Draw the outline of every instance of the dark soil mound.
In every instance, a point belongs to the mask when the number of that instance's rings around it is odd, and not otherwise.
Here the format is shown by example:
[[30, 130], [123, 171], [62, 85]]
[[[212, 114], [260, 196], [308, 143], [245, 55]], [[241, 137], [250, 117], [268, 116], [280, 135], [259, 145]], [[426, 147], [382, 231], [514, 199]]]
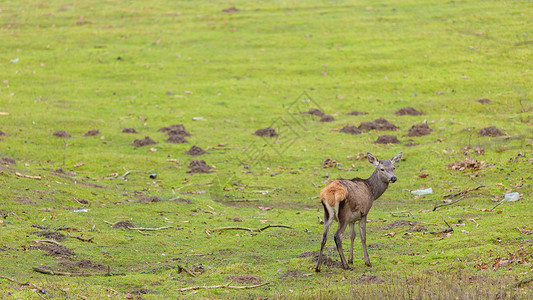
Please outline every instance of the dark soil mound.
[[395, 221], [386, 225], [379, 227], [379, 230], [388, 230], [405, 226], [412, 226], [416, 224], [416, 222], [409, 221], [405, 220], [399, 220]]
[[185, 137], [178, 135], [171, 135], [166, 141], [166, 142], [171, 143], [188, 143], [188, 140], [185, 139]]
[[346, 114], [348, 115], [365, 115], [369, 113], [353, 110], [355, 111], [353, 111], [349, 113]]
[[186, 130], [184, 126], [185, 125], [179, 124], [169, 126], [160, 128], [158, 131], [167, 133], [169, 136], [173, 136], [178, 135], [176, 136], [187, 137], [192, 135], [188, 132]]
[[[342, 263], [339, 261], [335, 261], [333, 260], [328, 256], [323, 253], [322, 256], [323, 265], [330, 267], [341, 268], [342, 268]], [[307, 252], [303, 252], [297, 256], [299, 258], [312, 257], [313, 261], [316, 262], [318, 261], [319, 253], [319, 251], [305, 251]]]
[[503, 134], [498, 128], [494, 126], [489, 126], [491, 127], [488, 127], [481, 129], [478, 133], [479, 136], [491, 136], [489, 137], [503, 136]]
[[399, 116], [408, 115], [424, 115], [424, 113], [415, 109], [412, 107], [403, 107], [395, 112], [395, 114]]
[[58, 130], [60, 131], [55, 131], [53, 134], [53, 136], [63, 138], [71, 138], [71, 135], [67, 133], [67, 132], [63, 130]]
[[278, 136], [278, 135], [274, 129], [270, 127], [268, 127], [263, 129], [259, 129], [253, 134], [262, 137], [274, 137]]
[[344, 126], [340, 131], [340, 132], [348, 134], [357, 135], [355, 134], [360, 134], [363, 132], [355, 126]]
[[158, 144], [154, 140], [147, 136], [143, 139], [136, 139], [130, 144], [136, 147], [139, 147], [144, 146]]
[[411, 137], [422, 136], [430, 134], [432, 130], [428, 127], [427, 123], [420, 123], [422, 124], [417, 124], [412, 126], [409, 130], [407, 136]]
[[379, 118], [371, 122], [362, 122], [358, 128], [361, 130], [395, 130], [399, 128], [392, 123], [383, 118]]
[[241, 11], [238, 8], [234, 7], [229, 7], [231, 8], [223, 9], [222, 12], [227, 13], [235, 13]]
[[39, 250], [48, 252], [44, 256], [62, 257], [67, 258], [71, 256], [76, 256], [75, 252], [70, 249], [69, 249], [64, 246], [56, 244], [47, 244], [41, 243], [43, 244], [34, 245], [30, 246], [30, 249], [35, 250]]
[[75, 271], [79, 269], [90, 269], [102, 271], [107, 271], [107, 267], [101, 264], [94, 263], [89, 260], [85, 259], [83, 259], [79, 261], [62, 261], [58, 263], [61, 267], [70, 271]]
[[415, 225], [417, 226], [413, 226], [408, 230], [411, 232], [423, 232], [428, 231], [426, 227], [421, 225]]
[[96, 130], [90, 130], [82, 136], [85, 136], [83, 137], [94, 136], [100, 134], [100, 132], [97, 128]]
[[199, 147], [195, 145], [194, 145], [187, 151], [185, 153], [193, 156], [197, 156], [202, 155], [208, 153], [208, 152]]
[[15, 165], [16, 163], [15, 159], [5, 156], [7, 157], [0, 158], [0, 165]]
[[381, 284], [385, 283], [385, 280], [375, 275], [369, 274], [362, 274], [356, 278], [355, 281], [356, 283], [363, 284]]
[[159, 292], [144, 288], [138, 288], [131, 291], [130, 294], [142, 295], [149, 294], [156, 294]]
[[307, 112], [302, 112], [302, 114], [308, 114], [317, 116], [321, 117], [325, 115], [321, 110], [317, 109], [311, 109]]
[[320, 122], [331, 122], [335, 120], [333, 116], [331, 115], [324, 115], [320, 120]]
[[122, 133], [128, 133], [137, 134], [138, 132], [133, 128], [126, 128], [122, 130]]
[[151, 196], [141, 195], [143, 196], [139, 196], [138, 200], [135, 202], [141, 203], [145, 203], [145, 204], [149, 203], [160, 202], [163, 200], [160, 197], [156, 196]]
[[379, 136], [378, 139], [374, 142], [377, 144], [396, 144], [400, 143], [400, 142], [396, 136], [390, 135], [381, 135], [383, 136]]
[[253, 275], [232, 275], [226, 277], [226, 280], [244, 284], [259, 284], [262, 282], [260, 277]]
[[66, 239], [65, 235], [55, 231], [38, 231], [40, 232], [31, 233], [45, 238], [54, 240], [58, 242], [62, 242], [62, 241], [66, 240]]
[[0, 130], [0, 136], [9, 136], [11, 135], [7, 133]]
[[189, 204], [191, 204], [191, 200], [179, 197], [174, 199], [173, 200], [177, 202], [181, 202]]
[[127, 220], [128, 221], [119, 221], [112, 225], [112, 227], [117, 229], [120, 228], [133, 228], [135, 227], [133, 223], [131, 221]]
[[478, 102], [482, 104], [488, 104], [492, 102], [491, 100], [486, 98], [482, 98], [482, 99], [475, 100]]
[[210, 173], [210, 171], [211, 167], [207, 165], [205, 161], [203, 160], [192, 160], [188, 167], [190, 170], [186, 172], [189, 173]]

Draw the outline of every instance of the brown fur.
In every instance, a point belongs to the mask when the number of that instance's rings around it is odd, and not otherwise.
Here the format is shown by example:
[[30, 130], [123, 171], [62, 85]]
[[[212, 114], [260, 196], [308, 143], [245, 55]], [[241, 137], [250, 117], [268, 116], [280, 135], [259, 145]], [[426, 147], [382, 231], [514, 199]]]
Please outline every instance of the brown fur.
[[321, 190], [320, 197], [322, 202], [332, 207], [334, 206], [336, 202], [341, 202], [345, 200], [347, 194], [347, 190], [345, 186], [338, 180], [333, 180], [323, 189]]

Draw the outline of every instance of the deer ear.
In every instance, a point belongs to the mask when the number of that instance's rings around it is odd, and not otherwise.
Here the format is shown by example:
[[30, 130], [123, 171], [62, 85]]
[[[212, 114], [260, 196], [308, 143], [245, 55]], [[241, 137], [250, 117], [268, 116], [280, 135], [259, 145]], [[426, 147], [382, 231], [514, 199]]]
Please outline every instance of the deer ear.
[[370, 163], [376, 166], [380, 165], [379, 164], [379, 162], [377, 158], [371, 154], [372, 153], [367, 152], [367, 158]]
[[392, 164], [395, 164], [399, 162], [402, 156], [403, 152], [401, 152], [395, 156], [390, 160]]

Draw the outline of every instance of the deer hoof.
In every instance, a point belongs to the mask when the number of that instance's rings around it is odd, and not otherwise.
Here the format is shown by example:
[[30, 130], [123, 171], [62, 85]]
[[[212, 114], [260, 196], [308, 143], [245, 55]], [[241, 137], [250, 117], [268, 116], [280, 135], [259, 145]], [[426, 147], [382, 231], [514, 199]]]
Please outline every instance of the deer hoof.
[[348, 264], [353, 264], [353, 259], [349, 259], [348, 262]]
[[319, 273], [321, 271], [320, 268], [316, 267], [318, 268], [315, 268], [315, 272]]
[[368, 261], [369, 262], [365, 262], [365, 265], [369, 267], [372, 267], [372, 264]]

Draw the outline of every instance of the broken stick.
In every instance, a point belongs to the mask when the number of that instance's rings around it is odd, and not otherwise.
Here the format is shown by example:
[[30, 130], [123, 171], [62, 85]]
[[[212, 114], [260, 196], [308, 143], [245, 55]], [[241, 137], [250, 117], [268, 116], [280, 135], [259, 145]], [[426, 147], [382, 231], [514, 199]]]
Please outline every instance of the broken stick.
[[5, 276], [0, 275], [0, 278], [2, 278], [23, 286], [29, 286], [35, 289], [35, 291], [40, 297], [44, 299], [40, 294], [48, 294], [48, 292], [42, 288], [41, 288], [34, 284], [29, 282], [25, 282], [25, 283], [19, 281]]
[[253, 232], [261, 232], [269, 228], [278, 227], [282, 228], [295, 229], [292, 227], [287, 225], [279, 224], [270, 224], [260, 228], [235, 227], [220, 227], [209, 230], [211, 232], [217, 231], [232, 230], [241, 230]]
[[428, 232], [431, 234], [437, 234], [453, 232], [454, 231], [452, 227], [445, 221], [444, 217], [441, 216], [444, 222], [444, 223], [449, 227], [443, 230], [437, 231]]
[[248, 289], [260, 287], [269, 284], [269, 282], [248, 286], [233, 286], [229, 285], [233, 282], [229, 282], [229, 283], [223, 285], [209, 286], [195, 286], [177, 289], [175, 290], [181, 292], [188, 291], [204, 289], [215, 289], [219, 288], [236, 289]]
[[108, 270], [108, 272], [106, 273], [75, 273], [58, 271], [54, 271], [40, 267], [33, 267], [33, 270], [40, 273], [50, 275], [65, 276], [78, 277], [99, 276], [110, 276], [121, 275], [125, 275], [125, 273], [113, 273]]

